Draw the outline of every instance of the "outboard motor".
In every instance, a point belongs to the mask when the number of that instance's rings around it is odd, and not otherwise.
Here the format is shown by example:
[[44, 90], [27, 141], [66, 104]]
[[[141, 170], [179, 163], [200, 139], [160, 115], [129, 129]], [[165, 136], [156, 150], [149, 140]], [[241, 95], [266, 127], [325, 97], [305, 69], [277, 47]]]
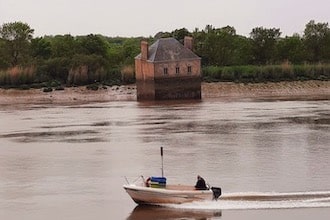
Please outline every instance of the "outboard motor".
[[213, 192], [213, 200], [218, 200], [218, 199], [221, 195], [222, 194], [221, 189], [220, 187], [211, 187], [211, 189]]

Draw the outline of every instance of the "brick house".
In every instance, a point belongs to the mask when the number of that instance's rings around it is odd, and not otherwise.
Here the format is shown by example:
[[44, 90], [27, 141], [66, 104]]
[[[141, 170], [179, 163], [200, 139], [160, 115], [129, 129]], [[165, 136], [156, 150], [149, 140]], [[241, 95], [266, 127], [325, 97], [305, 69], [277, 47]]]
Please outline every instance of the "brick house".
[[148, 43], [145, 41], [141, 41], [141, 53], [135, 57], [135, 67], [137, 91], [137, 100], [158, 100], [181, 99], [201, 99], [201, 58], [192, 52], [193, 40], [191, 37], [185, 37], [183, 46], [180, 42], [173, 38], [163, 38], [159, 39], [149, 47]]

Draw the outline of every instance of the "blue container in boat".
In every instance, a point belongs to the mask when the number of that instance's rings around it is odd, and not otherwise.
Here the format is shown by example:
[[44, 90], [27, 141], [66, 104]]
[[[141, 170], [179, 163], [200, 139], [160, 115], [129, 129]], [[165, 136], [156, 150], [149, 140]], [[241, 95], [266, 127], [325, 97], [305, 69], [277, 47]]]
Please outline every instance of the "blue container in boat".
[[165, 188], [166, 186], [166, 178], [164, 177], [151, 177], [150, 180], [150, 186], [154, 188]]
[[151, 177], [151, 182], [165, 183], [166, 185], [166, 178], [164, 177]]

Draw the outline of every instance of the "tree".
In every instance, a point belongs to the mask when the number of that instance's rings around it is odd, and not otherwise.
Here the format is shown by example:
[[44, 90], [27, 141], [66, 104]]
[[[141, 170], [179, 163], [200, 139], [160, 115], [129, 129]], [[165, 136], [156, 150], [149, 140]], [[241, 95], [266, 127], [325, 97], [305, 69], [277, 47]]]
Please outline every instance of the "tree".
[[330, 39], [330, 30], [328, 26], [328, 23], [317, 23], [316, 24], [314, 20], [311, 20], [306, 26], [304, 32], [304, 41], [308, 54], [310, 54], [309, 60], [313, 62], [317, 62], [322, 60], [323, 59], [329, 59], [328, 55], [330, 54], [330, 45], [329, 47]]
[[172, 37], [172, 34], [168, 32], [163, 32], [162, 31], [158, 32], [156, 35], [155, 33], [154, 39], [156, 39], [156, 40], [161, 38], [165, 38]]
[[279, 39], [281, 34], [280, 29], [273, 28], [269, 29], [261, 27], [255, 27], [250, 34], [250, 36], [252, 40], [252, 45], [254, 62], [258, 64], [265, 64], [270, 63], [275, 60], [274, 59], [276, 44]]
[[193, 35], [194, 43], [194, 50], [198, 56], [202, 57], [202, 64], [209, 64], [209, 62], [207, 56], [206, 57], [207, 52], [206, 45], [205, 46], [205, 41], [207, 34], [204, 30], [200, 31], [197, 27], [192, 34]]
[[235, 49], [234, 40], [236, 37], [236, 30], [232, 27], [228, 26], [220, 28], [216, 29], [215, 29], [209, 33], [211, 41], [209, 42], [209, 46], [210, 48], [214, 47], [214, 63], [218, 65], [225, 66], [234, 64], [233, 63], [233, 53]]
[[125, 40], [123, 46], [123, 51], [124, 59], [122, 64], [126, 65], [127, 64], [133, 64], [134, 62], [134, 58], [138, 53], [139, 55], [140, 49], [140, 43], [141, 39], [137, 38], [129, 38]]
[[184, 42], [184, 40], [185, 36], [189, 36], [192, 34], [185, 28], [180, 28], [182, 29], [177, 29], [173, 31], [172, 31], [171, 35], [176, 39], [182, 43]]
[[231, 65], [235, 64], [236, 59], [235, 54], [238, 48], [236, 42], [238, 35], [236, 35], [236, 30], [232, 26], [227, 26], [220, 28], [215, 28], [210, 25], [207, 25], [204, 30], [200, 32], [196, 29], [193, 34], [196, 44], [195, 42], [196, 53], [201, 56], [204, 64], [209, 65], [217, 65], [224, 66]]
[[10, 65], [10, 58], [7, 53], [5, 47], [6, 49], [6, 44], [5, 39], [4, 41], [1, 37], [0, 40], [0, 69], [5, 69], [9, 67]]
[[291, 37], [287, 36], [279, 41], [277, 45], [278, 60], [281, 61], [290, 61], [290, 62], [295, 64], [299, 64], [304, 62], [306, 56], [305, 55], [306, 53], [302, 38], [297, 34], [292, 36]]
[[94, 55], [99, 55], [105, 58], [107, 57], [107, 51], [108, 47], [107, 42], [100, 36], [91, 34], [80, 38], [79, 37], [78, 43], [80, 44], [80, 48], [82, 48], [82, 49], [81, 53], [89, 55], [96, 54]]
[[28, 56], [29, 46], [31, 40], [33, 36], [34, 30], [30, 28], [28, 24], [20, 22], [13, 22], [11, 23], [7, 23], [3, 24], [0, 28], [0, 37], [3, 39], [4, 43], [4, 49], [9, 56], [9, 61], [12, 66], [15, 66], [24, 63]]
[[248, 65], [252, 63], [252, 46], [251, 39], [247, 37], [238, 35], [237, 34], [233, 42], [234, 48], [232, 55], [232, 61], [231, 61], [233, 65]]
[[31, 40], [31, 56], [35, 58], [48, 59], [50, 58], [51, 54], [51, 46], [50, 42], [45, 39], [41, 37], [39, 37]]
[[78, 48], [78, 44], [74, 37], [69, 34], [65, 34], [67, 35], [58, 35], [49, 39], [51, 44], [52, 50], [52, 58], [58, 57], [62, 57], [67, 59], [71, 59], [77, 52]]

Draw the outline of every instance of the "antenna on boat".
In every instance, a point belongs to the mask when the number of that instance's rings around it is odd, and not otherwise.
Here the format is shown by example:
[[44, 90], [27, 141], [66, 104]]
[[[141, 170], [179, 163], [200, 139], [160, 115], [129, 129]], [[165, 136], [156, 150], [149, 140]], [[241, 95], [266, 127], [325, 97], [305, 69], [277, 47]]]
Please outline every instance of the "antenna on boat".
[[163, 147], [161, 147], [160, 150], [161, 150], [161, 154], [162, 166], [162, 177], [164, 177], [163, 163]]

